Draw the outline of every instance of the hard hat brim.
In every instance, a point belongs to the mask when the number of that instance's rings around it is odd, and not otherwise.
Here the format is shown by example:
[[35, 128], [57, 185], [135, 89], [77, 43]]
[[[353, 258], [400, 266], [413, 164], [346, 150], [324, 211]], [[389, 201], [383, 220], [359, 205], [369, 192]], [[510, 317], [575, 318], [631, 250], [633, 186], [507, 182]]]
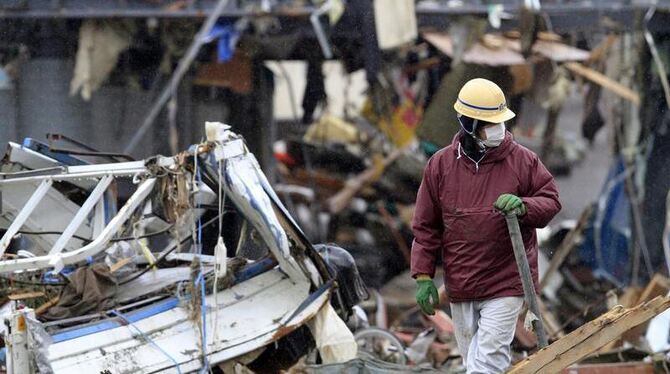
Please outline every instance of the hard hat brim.
[[507, 121], [515, 117], [517, 115], [507, 107], [501, 112], [491, 114], [479, 111], [473, 110], [469, 108], [465, 107], [457, 101], [454, 105], [454, 110], [458, 113], [462, 115], [482, 121], [493, 123], [499, 123]]

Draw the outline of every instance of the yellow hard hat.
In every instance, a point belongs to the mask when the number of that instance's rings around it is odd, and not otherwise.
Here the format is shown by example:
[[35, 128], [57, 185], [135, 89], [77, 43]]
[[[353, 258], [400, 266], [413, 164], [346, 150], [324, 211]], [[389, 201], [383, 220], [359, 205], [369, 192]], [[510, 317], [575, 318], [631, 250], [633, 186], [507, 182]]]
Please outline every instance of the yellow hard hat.
[[508, 109], [503, 91], [493, 82], [486, 79], [476, 78], [467, 82], [460, 90], [457, 100], [454, 104], [454, 108], [456, 112], [462, 115], [479, 120], [494, 123], [498, 123], [503, 122], [515, 117], [515, 113]]

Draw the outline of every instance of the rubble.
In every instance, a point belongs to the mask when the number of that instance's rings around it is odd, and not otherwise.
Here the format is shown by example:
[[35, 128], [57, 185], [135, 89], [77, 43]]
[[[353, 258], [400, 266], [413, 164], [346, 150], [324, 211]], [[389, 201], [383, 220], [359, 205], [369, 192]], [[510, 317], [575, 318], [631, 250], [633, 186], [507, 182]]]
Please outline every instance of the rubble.
[[[58, 168], [28, 169], [1, 174], [0, 186], [39, 186], [21, 207], [11, 194], [3, 194], [3, 206], [11, 204], [19, 209], [4, 237], [11, 258], [0, 261], [0, 270], [7, 281], [40, 286], [47, 290], [61, 289], [56, 298], [49, 292], [14, 293], [9, 295], [11, 311], [3, 316], [13, 322], [6, 336], [10, 372], [26, 372], [35, 364], [21, 344], [27, 338], [16, 335], [24, 318], [36, 314], [52, 342], [44, 347], [46, 362], [54, 372], [101, 372], [110, 367], [137, 372], [173, 369], [180, 371], [194, 370], [237, 359], [282, 339], [293, 339], [294, 332], [309, 324], [317, 348], [326, 362], [344, 362], [354, 357], [356, 352], [353, 335], [342, 327], [353, 306], [366, 296], [354, 263], [332, 253], [322, 258], [294, 223], [267, 182], [253, 155], [247, 152], [242, 139], [222, 124], [207, 124], [217, 128], [208, 141], [174, 157], [157, 157], [146, 160], [103, 164], [69, 165], [37, 152], [13, 144], [9, 152], [22, 151], [25, 158], [48, 160]], [[52, 231], [58, 240], [14, 242], [15, 233], [20, 233], [24, 222], [37, 223], [31, 216], [46, 196], [52, 196], [51, 203], [69, 204], [73, 210], [61, 210], [62, 220], [52, 222]], [[124, 180], [138, 186], [117, 212], [107, 199], [119, 197], [103, 193]], [[78, 187], [80, 194], [90, 193], [81, 206], [72, 200], [75, 194], [58, 194], [59, 186], [74, 180], [92, 181], [93, 191]], [[86, 243], [80, 248], [63, 246], [84, 222], [76, 218], [92, 213], [90, 238], [75, 239]], [[223, 236], [224, 253], [215, 257], [211, 239]], [[9, 154], [2, 169], [19, 166]], [[220, 231], [224, 221], [244, 229]], [[222, 262], [226, 270], [217, 281], [215, 267]], [[50, 274], [60, 275], [63, 281], [48, 281]], [[305, 354], [310, 348], [309, 343], [297, 346]], [[337, 311], [327, 303], [331, 297]], [[333, 276], [340, 281], [335, 289]]]
[[[58, 2], [42, 8], [27, 0], [0, 5], [0, 95], [0, 136], [14, 140], [56, 128], [97, 145], [93, 148], [62, 135], [50, 134], [48, 144], [29, 137], [21, 144], [10, 142], [0, 165], [0, 313], [7, 322], [2, 329], [8, 372], [99, 373], [221, 370], [225, 372], [465, 372], [455, 341], [447, 290], [438, 273], [442, 311], [428, 317], [418, 311], [410, 272], [414, 203], [426, 161], [450, 141], [459, 128], [452, 105], [463, 82], [475, 77], [492, 79], [502, 87], [518, 117], [506, 124], [518, 142], [535, 151], [552, 172], [580, 188], [602, 186], [596, 197], [540, 231], [540, 282], [535, 315], [546, 331], [549, 344], [545, 349], [522, 312], [516, 325], [511, 372], [593, 373], [656, 372], [668, 366], [670, 238], [668, 135], [670, 92], [666, 78], [668, 8], [661, 4], [592, 4], [568, 2], [483, 5], [459, 1], [224, 0], [208, 2], [135, 2], [77, 8], [75, 3]], [[577, 181], [569, 173], [592, 160], [595, 147], [607, 148], [609, 168], [604, 181], [594, 169]], [[564, 126], [570, 99], [584, 101], [579, 134]], [[290, 101], [290, 118], [273, 118], [279, 98]], [[304, 61], [303, 77], [284, 70], [284, 60]], [[335, 95], [325, 84], [342, 72]], [[47, 79], [51, 70], [61, 71], [63, 85]], [[212, 117], [233, 124], [236, 132], [217, 122], [199, 123]], [[275, 92], [275, 78], [288, 87], [288, 94]], [[350, 81], [358, 70], [362, 87]], [[334, 75], [327, 66], [342, 64]], [[31, 353], [25, 342], [40, 348]]]
[[626, 309], [622, 307], [618, 307], [588, 323], [512, 367], [508, 372], [517, 374], [526, 373], [549, 372], [557, 372], [595, 351], [628, 330], [652, 318], [670, 307], [670, 297], [658, 297], [633, 308]]

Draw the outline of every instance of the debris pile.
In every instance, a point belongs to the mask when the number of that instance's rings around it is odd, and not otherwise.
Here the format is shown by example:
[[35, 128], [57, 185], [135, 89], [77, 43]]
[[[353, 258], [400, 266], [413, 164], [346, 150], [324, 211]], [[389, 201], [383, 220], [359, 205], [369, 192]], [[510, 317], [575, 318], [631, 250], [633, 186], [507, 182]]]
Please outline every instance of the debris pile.
[[[325, 250], [310, 243], [282, 205], [242, 138], [220, 123], [207, 123], [209, 140], [173, 157], [156, 156], [146, 160], [102, 163], [89, 160], [107, 156], [90, 152], [87, 158], [75, 156], [76, 152], [64, 153], [55, 158], [38, 141], [28, 140], [22, 145], [11, 143], [2, 163], [3, 244], [2, 248], [3, 316], [10, 324], [3, 330], [7, 353], [7, 370], [14, 373], [41, 372], [104, 372], [109, 367], [130, 373], [172, 369], [183, 372], [239, 363], [271, 371], [286, 368], [316, 347], [323, 363], [343, 362], [355, 357], [356, 347], [352, 333], [344, 327], [353, 307], [368, 295], [351, 256], [339, 247], [327, 246]], [[267, 357], [281, 353], [285, 361], [275, 362]], [[26, 321], [35, 328], [25, 329]]]
[[[670, 366], [670, 177], [670, 143], [669, 24], [667, 7], [634, 2], [604, 10], [601, 5], [560, 1], [541, 9], [539, 1], [495, 5], [433, 0], [221, 0], [215, 1], [144, 1], [74, 9], [77, 3], [57, 2], [39, 9], [31, 0], [0, 3], [0, 110], [0, 135], [16, 139], [59, 124], [97, 147], [89, 146], [64, 135], [48, 134], [48, 144], [27, 136], [22, 144], [10, 142], [0, 164], [0, 313], [5, 320], [0, 363], [11, 373], [72, 373], [249, 371], [258, 372], [465, 372], [455, 340], [446, 287], [438, 284], [442, 309], [432, 317], [421, 314], [414, 297], [415, 283], [409, 274], [414, 204], [426, 162], [460, 131], [453, 105], [463, 84], [475, 77], [495, 80], [518, 116], [506, 124], [516, 141], [535, 151], [556, 177], [570, 178], [607, 132], [610, 166], [605, 180], [581, 179], [575, 185], [602, 185], [600, 192], [575, 221], [562, 221], [540, 230], [540, 291], [532, 313], [519, 316], [513, 344], [513, 373], [558, 372], [649, 372]], [[570, 99], [581, 96], [583, 112], [577, 136], [558, 125]], [[337, 64], [343, 73], [334, 96], [327, 77], [330, 64]], [[528, 328], [536, 314], [547, 332], [548, 346]], [[287, 60], [302, 61], [301, 74], [284, 69]], [[290, 117], [276, 116], [283, 98], [290, 102]], [[581, 8], [592, 22], [565, 19]], [[235, 132], [220, 122], [198, 123], [213, 117], [235, 125]], [[43, 71], [61, 71], [52, 85]], [[289, 95], [277, 93], [280, 83], [288, 87]], [[361, 86], [350, 83], [357, 71]]]
[[[455, 134], [457, 127], [451, 107], [463, 82], [477, 75], [508, 82], [512, 105], [518, 105], [520, 118], [511, 125], [518, 141], [536, 150], [556, 175], [569, 175], [571, 168], [585, 156], [585, 145], [557, 131], [557, 118], [575, 86], [586, 85], [587, 102], [598, 101], [601, 88], [608, 91], [607, 100], [642, 106], [638, 93], [603, 73], [613, 71], [603, 66], [623, 52], [613, 47], [620, 37], [610, 32], [591, 52], [566, 45], [560, 35], [539, 31], [528, 49], [524, 48], [525, 34], [512, 32], [489, 34], [472, 19], [445, 32], [424, 30], [410, 52], [400, 50], [381, 72], [386, 86], [372, 84], [360, 112], [340, 118], [326, 113], [275, 144], [280, 196], [310, 236], [342, 245], [352, 253], [373, 296], [361, 305], [371, 326], [355, 332], [360, 350], [390, 363], [457, 372], [462, 369], [448, 312], [429, 317], [420, 314], [414, 299], [414, 283], [408, 274], [413, 196], [406, 193], [416, 191], [426, 160]], [[649, 320], [667, 330], [668, 287], [667, 268], [649, 261], [662, 248], [659, 241], [652, 250], [645, 245], [645, 229], [640, 225], [639, 184], [631, 176], [637, 171], [625, 151], [640, 154], [641, 148], [623, 150], [621, 142], [635, 142], [617, 128], [613, 165], [597, 201], [585, 209], [578, 220], [557, 223], [541, 231], [539, 314], [547, 331], [550, 347], [538, 351], [536, 334], [526, 329], [523, 315], [519, 319], [513, 347], [517, 372], [558, 372], [571, 365], [570, 372], [597, 370], [646, 370], [667, 363], [663, 353], [670, 346], [650, 343], [666, 339], [647, 327]], [[582, 134], [589, 143], [601, 127], [592, 120], [601, 113], [601, 107], [586, 104]], [[448, 297], [444, 287], [440, 289], [443, 308], [448, 311]], [[458, 27], [466, 27], [468, 38], [457, 38]], [[353, 362], [335, 367], [341, 370], [366, 363]], [[622, 107], [607, 107], [613, 113]], [[622, 120], [613, 126], [625, 126]], [[451, 133], [443, 131], [452, 126]]]

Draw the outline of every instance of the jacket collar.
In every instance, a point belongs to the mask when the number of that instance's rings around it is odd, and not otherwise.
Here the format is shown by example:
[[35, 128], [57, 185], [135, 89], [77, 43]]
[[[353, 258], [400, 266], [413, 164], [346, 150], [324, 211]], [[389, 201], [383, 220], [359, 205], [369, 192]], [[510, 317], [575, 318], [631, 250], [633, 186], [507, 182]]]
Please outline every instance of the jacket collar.
[[503, 141], [498, 147], [488, 148], [483, 158], [478, 163], [466, 156], [460, 143], [460, 138], [461, 132], [459, 131], [454, 137], [452, 141], [452, 148], [458, 159], [465, 159], [471, 161], [476, 164], [477, 167], [484, 164], [493, 163], [503, 159], [512, 152], [516, 144], [511, 133], [508, 130]]

